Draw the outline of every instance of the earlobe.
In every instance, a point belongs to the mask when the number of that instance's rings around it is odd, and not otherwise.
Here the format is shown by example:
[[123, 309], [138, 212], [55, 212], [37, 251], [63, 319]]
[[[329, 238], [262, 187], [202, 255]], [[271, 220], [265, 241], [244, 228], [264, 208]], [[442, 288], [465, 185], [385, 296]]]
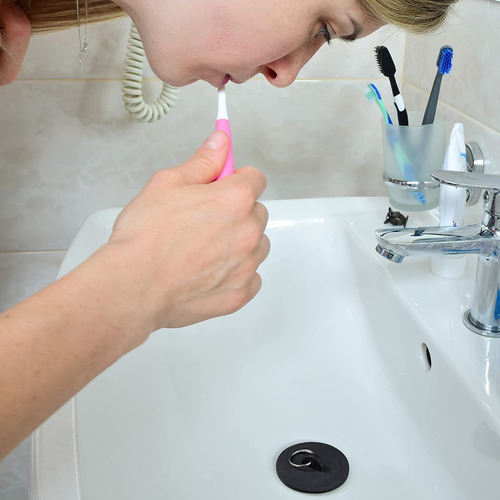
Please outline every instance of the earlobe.
[[14, 3], [9, 0], [2, 0], [0, 3], [0, 24], [1, 28], [0, 35], [0, 85], [4, 85], [10, 83], [15, 80], [20, 69], [28, 46], [31, 35], [31, 27], [28, 19], [22, 10]]

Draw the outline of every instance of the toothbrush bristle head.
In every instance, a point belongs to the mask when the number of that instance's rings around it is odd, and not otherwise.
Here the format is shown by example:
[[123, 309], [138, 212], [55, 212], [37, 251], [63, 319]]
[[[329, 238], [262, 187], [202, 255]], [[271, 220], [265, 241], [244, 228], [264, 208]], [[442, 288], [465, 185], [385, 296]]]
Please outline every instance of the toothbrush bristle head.
[[371, 101], [372, 100], [376, 100], [377, 98], [377, 96], [375, 92], [372, 88], [371, 86], [367, 86], [364, 90], [365, 94], [367, 99]]
[[438, 69], [441, 74], [448, 74], [452, 68], [453, 50], [451, 46], [446, 45], [441, 47], [438, 58], [437, 63]]
[[368, 84], [364, 91], [366, 96], [368, 100], [381, 100], [381, 96], [380, 93], [377, 88], [374, 84]]
[[386, 46], [382, 46], [375, 47], [376, 58], [379, 69], [384, 76], [390, 77], [395, 75], [396, 69], [394, 62], [390, 53]]

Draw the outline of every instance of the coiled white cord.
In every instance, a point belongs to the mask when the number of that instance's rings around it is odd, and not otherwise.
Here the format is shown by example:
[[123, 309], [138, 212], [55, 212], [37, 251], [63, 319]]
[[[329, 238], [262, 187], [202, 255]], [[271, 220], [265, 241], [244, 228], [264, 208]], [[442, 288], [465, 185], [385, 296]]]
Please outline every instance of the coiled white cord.
[[164, 83], [160, 94], [154, 102], [149, 104], [144, 101], [142, 88], [143, 80], [143, 67], [145, 59], [145, 53], [140, 36], [134, 24], [131, 24], [124, 67], [124, 76], [122, 80], [122, 90], [125, 107], [132, 117], [138, 121], [151, 123], [162, 118], [174, 107], [179, 91], [177, 88]]

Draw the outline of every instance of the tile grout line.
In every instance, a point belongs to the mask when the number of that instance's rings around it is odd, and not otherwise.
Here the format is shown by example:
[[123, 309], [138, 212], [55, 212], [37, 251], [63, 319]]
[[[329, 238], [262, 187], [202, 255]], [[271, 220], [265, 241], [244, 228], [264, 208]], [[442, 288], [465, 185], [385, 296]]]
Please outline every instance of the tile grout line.
[[[15, 81], [24, 82], [52, 82], [56, 83], [65, 82], [71, 83], [94, 82], [121, 82], [121, 78], [88, 78], [84, 79], [76, 78], [19, 78]], [[329, 81], [333, 82], [338, 81], [342, 82], [349, 81], [384, 81], [384, 78], [378, 76], [375, 78], [367, 76], [369, 77], [338, 78], [297, 78], [294, 83], [322, 82]], [[143, 81], [162, 84], [162, 82], [156, 78], [144, 78]], [[267, 82], [266, 78], [253, 78], [247, 82]]]
[[[476, 124], [481, 126], [497, 134], [500, 134], [500, 130], [496, 130], [492, 127], [482, 122], [478, 119], [469, 115], [465, 112], [448, 103], [445, 101], [440, 100], [440, 103], [445, 106], [466, 118], [470, 120]], [[411, 82], [405, 79], [405, 83], [422, 93], [426, 93], [428, 92]]]
[[27, 254], [48, 254], [63, 253], [67, 252], [67, 249], [49, 249], [47, 250], [16, 250], [4, 251], [0, 251], [0, 256], [6, 255]]

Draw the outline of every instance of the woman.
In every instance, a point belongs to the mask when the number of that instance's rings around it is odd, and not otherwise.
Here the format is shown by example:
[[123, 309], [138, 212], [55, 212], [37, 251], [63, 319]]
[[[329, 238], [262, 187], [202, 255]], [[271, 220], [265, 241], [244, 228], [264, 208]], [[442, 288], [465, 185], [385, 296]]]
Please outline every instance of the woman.
[[[241, 168], [235, 175], [211, 184], [221, 170], [228, 150], [227, 136], [216, 131], [185, 164], [158, 172], [118, 218], [110, 241], [74, 271], [0, 316], [0, 454], [1, 458], [95, 376], [127, 352], [144, 342], [152, 331], [162, 327], [179, 327], [236, 311], [254, 297], [262, 284], [256, 269], [269, 253], [269, 241], [263, 233], [267, 222], [267, 211], [257, 200], [265, 188], [265, 177], [252, 167]], [[230, 79], [240, 84], [260, 72], [275, 86], [288, 86], [321, 45], [335, 37], [350, 41], [367, 35], [388, 22], [416, 31], [427, 31], [440, 25], [452, 0], [297, 0], [117, 0], [116, 4], [103, 0], [88, 3], [89, 20], [108, 19], [127, 12], [139, 30], [152, 69], [163, 80], [178, 87], [202, 79], [218, 87]], [[0, 0], [1, 47], [0, 56], [0, 83], [12, 83], [18, 72], [32, 32], [48, 31], [76, 24], [77, 6], [75, 0], [33, 0], [21, 7], [9, 0]], [[80, 10], [85, 8], [85, 0], [80, 0]]]

